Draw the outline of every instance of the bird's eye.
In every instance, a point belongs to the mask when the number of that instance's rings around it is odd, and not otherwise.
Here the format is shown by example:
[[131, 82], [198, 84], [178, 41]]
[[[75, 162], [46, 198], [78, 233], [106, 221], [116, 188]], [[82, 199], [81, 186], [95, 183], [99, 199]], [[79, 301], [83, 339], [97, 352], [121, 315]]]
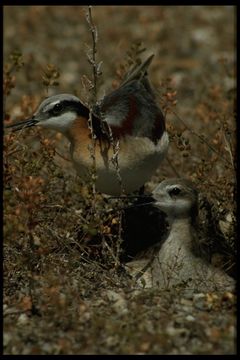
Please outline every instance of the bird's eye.
[[52, 113], [55, 115], [59, 114], [62, 110], [63, 109], [63, 105], [60, 103], [59, 103], [55, 105], [52, 110]]
[[174, 196], [178, 195], [181, 191], [178, 187], [176, 187], [172, 188], [170, 191], [169, 189], [169, 194], [171, 197]]

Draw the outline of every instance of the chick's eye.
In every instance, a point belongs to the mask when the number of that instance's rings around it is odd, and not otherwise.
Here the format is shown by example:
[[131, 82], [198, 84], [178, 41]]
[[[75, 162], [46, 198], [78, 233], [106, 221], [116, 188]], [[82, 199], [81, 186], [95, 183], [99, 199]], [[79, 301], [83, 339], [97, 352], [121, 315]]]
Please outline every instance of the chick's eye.
[[59, 103], [55, 105], [52, 110], [53, 114], [59, 114], [63, 108], [62, 104]]
[[169, 195], [172, 196], [178, 195], [181, 191], [178, 187], [175, 187], [170, 190], [169, 191]]

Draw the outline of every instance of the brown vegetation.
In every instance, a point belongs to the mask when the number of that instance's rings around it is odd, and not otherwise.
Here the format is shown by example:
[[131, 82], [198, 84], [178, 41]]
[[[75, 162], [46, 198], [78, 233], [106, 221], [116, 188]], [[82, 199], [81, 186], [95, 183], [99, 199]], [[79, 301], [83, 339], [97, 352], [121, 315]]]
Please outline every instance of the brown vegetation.
[[[76, 175], [69, 160], [68, 146], [60, 134], [50, 133], [36, 128], [16, 133], [6, 132], [4, 139], [4, 354], [235, 354], [235, 297], [232, 293], [216, 294], [184, 294], [180, 288], [161, 292], [156, 289], [133, 291], [131, 279], [122, 268], [121, 230], [123, 222], [121, 209], [127, 204], [122, 200], [108, 201], [100, 194], [93, 192], [93, 184], [83, 184]], [[157, 173], [147, 185], [149, 191], [160, 181], [168, 177], [183, 176], [191, 179], [202, 193], [207, 204], [201, 212], [202, 224], [207, 229], [212, 248], [212, 261], [233, 270], [236, 245], [236, 107], [234, 17], [234, 7], [95, 7], [92, 11], [99, 35], [97, 45], [96, 62], [103, 62], [94, 73], [94, 81], [91, 72], [94, 64], [88, 64], [86, 53], [91, 51], [91, 31], [85, 17], [85, 11], [82, 7], [21, 6], [4, 8], [4, 61], [4, 124], [31, 116], [43, 97], [54, 93], [67, 92], [76, 94], [85, 101], [93, 101], [92, 84], [97, 84], [98, 98], [118, 85], [130, 64], [151, 53], [156, 53], [149, 75], [158, 92], [161, 106], [166, 115], [167, 127], [171, 140], [168, 156]], [[217, 229], [221, 233], [222, 249], [231, 249], [230, 257], [219, 250], [213, 235]], [[156, 234], [149, 228], [149, 244]]]

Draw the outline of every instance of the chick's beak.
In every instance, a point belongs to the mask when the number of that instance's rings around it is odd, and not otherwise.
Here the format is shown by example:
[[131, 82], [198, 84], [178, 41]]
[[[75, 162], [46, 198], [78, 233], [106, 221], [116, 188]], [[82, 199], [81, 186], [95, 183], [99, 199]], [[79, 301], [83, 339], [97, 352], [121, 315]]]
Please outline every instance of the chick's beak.
[[33, 117], [29, 119], [24, 121], [20, 121], [14, 124], [9, 125], [5, 126], [5, 128], [9, 128], [13, 130], [11, 131], [18, 131], [22, 129], [23, 129], [37, 125], [39, 121], [37, 120]]

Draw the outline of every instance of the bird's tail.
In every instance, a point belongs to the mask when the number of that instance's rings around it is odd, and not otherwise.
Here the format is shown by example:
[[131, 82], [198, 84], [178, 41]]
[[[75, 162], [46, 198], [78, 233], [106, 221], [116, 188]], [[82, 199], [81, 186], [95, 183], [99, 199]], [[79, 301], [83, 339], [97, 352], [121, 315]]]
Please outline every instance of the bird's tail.
[[139, 80], [141, 81], [147, 74], [147, 70], [152, 61], [154, 54], [152, 54], [143, 62], [139, 65], [135, 65], [129, 70], [120, 86], [121, 87], [125, 85], [133, 80]]

